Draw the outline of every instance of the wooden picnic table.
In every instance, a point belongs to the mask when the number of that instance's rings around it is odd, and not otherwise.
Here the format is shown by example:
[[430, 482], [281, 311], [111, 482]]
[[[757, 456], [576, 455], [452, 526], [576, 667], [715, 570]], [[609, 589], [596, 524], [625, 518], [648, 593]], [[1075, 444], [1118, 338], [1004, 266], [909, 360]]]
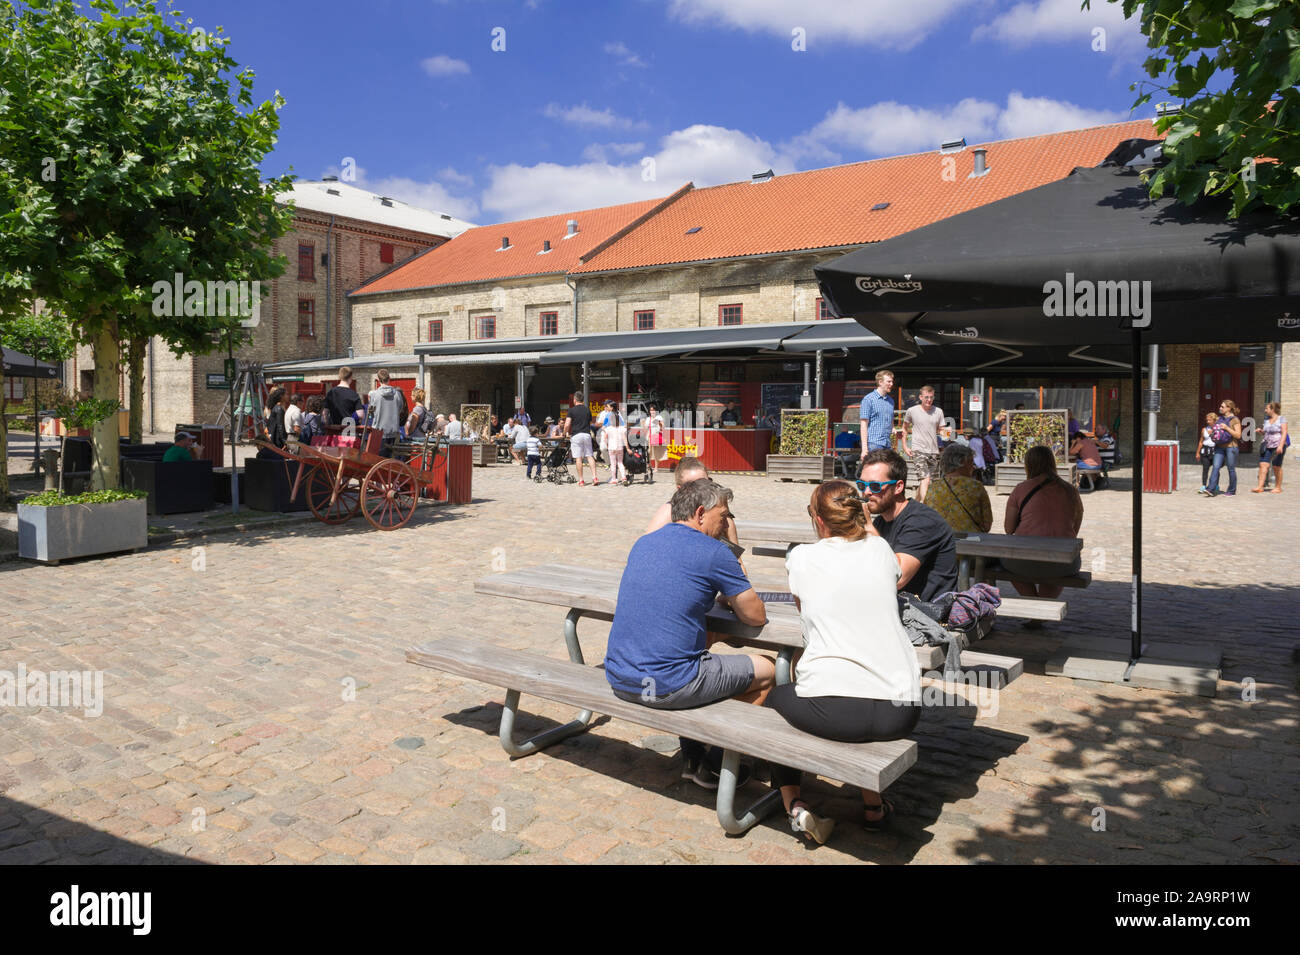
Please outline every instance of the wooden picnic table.
[[[564, 638], [571, 661], [584, 663], [577, 633], [577, 621], [584, 616], [613, 621], [622, 569], [596, 569], [558, 564], [543, 564], [481, 578], [474, 583], [474, 592], [568, 608], [564, 626]], [[716, 603], [706, 614], [706, 626], [708, 630], [722, 635], [729, 645], [754, 647], [777, 651], [777, 683], [790, 683], [792, 654], [805, 647], [799, 614], [793, 603], [767, 601], [766, 608], [769, 623], [762, 627], [754, 627], [743, 623], [728, 609]], [[1013, 658], [962, 651], [962, 669], [993, 672], [992, 681], [998, 685], [1008, 683], [1022, 673], [1023, 661]], [[917, 646], [915, 650], [922, 670], [933, 670], [944, 661], [943, 648], [936, 646]]]
[[[958, 567], [958, 591], [969, 589], [972, 582], [983, 578], [985, 561], [989, 558], [1039, 561], [1069, 565], [1081, 554], [1082, 539], [1008, 534], [955, 532]], [[751, 548], [755, 554], [761, 556], [782, 556], [791, 543], [813, 543], [818, 539], [809, 522], [766, 522], [746, 521], [737, 523], [738, 536], [743, 540], [762, 542]]]

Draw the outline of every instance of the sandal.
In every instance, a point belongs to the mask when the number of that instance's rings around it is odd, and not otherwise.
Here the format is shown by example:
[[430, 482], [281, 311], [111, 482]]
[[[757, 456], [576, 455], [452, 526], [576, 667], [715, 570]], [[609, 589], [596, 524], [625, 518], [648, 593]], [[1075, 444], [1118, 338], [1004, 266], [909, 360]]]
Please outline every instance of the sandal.
[[[890, 800], [882, 798], [881, 804], [874, 806], [864, 806], [864, 828], [869, 832], [878, 832], [882, 830], [895, 811], [894, 805]], [[865, 818], [865, 812], [881, 812], [880, 818], [874, 820]]]
[[834, 829], [835, 820], [830, 818], [817, 816], [801, 801], [796, 801], [788, 813], [792, 831], [803, 834], [806, 838], [819, 844], [825, 844]]

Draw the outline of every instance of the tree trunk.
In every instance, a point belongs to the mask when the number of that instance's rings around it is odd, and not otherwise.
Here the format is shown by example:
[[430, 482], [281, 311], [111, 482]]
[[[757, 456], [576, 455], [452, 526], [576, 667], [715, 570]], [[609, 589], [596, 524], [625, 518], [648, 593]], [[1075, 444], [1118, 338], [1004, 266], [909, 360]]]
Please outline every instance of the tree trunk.
[[[93, 337], [92, 354], [95, 368], [93, 398], [120, 402], [119, 390], [121, 349], [116, 323], [105, 322]], [[113, 414], [96, 424], [92, 431], [93, 456], [91, 487], [94, 491], [119, 487], [119, 431], [117, 415]]]
[[129, 441], [133, 444], [143, 444], [143, 433], [142, 429], [144, 397], [144, 364], [146, 340], [138, 337], [132, 339], [128, 345], [129, 405]]
[[0, 503], [7, 502], [9, 495], [7, 448], [8, 433], [5, 413], [7, 409], [7, 399], [5, 395], [4, 386], [5, 379], [2, 371], [0, 371]]

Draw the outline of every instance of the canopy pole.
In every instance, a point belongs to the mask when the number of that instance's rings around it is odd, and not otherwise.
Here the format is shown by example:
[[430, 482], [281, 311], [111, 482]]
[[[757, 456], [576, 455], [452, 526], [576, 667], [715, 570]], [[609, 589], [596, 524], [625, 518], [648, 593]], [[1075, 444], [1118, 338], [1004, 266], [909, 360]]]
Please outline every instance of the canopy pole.
[[[626, 422], [628, 389], [628, 370], [626, 361], [621, 361], [621, 402], [619, 410], [619, 416]], [[617, 416], [615, 422], [617, 425]]]
[[1133, 669], [1141, 655], [1141, 623], [1142, 617], [1141, 594], [1142, 542], [1142, 499], [1144, 446], [1141, 440], [1142, 392], [1141, 329], [1134, 327], [1132, 331], [1132, 352], [1131, 383], [1132, 387], [1131, 432], [1133, 440], [1132, 519], [1132, 575], [1131, 658], [1124, 675], [1124, 682], [1130, 681]]
[[590, 404], [590, 387], [589, 382], [590, 378], [589, 361], [583, 361], [581, 366], [582, 370], [582, 392], [583, 404], [589, 406]]
[[814, 408], [823, 408], [823, 351], [819, 348], [815, 354], [816, 358], [815, 363], [815, 399]]
[[[34, 374], [32, 379], [33, 391], [33, 426], [34, 448], [34, 467], [38, 491], [41, 485], [41, 437], [39, 411], [38, 390], [39, 378]], [[33, 370], [35, 373], [35, 361], [33, 361]]]
[[[1151, 344], [1149, 350], [1150, 373], [1149, 378], [1150, 382], [1149, 387], [1152, 392], [1156, 391], [1158, 387], [1158, 372], [1159, 348], [1158, 344]], [[1150, 411], [1148, 416], [1147, 441], [1152, 442], [1157, 441], [1157, 415], [1156, 411]]]

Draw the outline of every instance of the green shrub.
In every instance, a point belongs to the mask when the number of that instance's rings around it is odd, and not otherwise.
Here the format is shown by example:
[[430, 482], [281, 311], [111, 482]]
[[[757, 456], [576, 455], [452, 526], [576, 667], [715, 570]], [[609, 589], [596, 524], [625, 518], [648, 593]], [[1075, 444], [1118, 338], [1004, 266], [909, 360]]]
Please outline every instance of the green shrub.
[[1009, 438], [1008, 463], [1023, 463], [1025, 453], [1034, 446], [1043, 445], [1052, 449], [1058, 464], [1065, 464], [1068, 460], [1068, 410], [1008, 410], [1007, 427]]
[[802, 410], [782, 409], [781, 432], [779, 453], [783, 455], [821, 456], [825, 454], [825, 447], [829, 417], [825, 409]]
[[60, 506], [76, 504], [91, 504], [106, 503], [148, 497], [145, 491], [117, 489], [91, 491], [76, 495], [60, 495], [55, 489], [21, 499], [20, 503], [33, 506]]

